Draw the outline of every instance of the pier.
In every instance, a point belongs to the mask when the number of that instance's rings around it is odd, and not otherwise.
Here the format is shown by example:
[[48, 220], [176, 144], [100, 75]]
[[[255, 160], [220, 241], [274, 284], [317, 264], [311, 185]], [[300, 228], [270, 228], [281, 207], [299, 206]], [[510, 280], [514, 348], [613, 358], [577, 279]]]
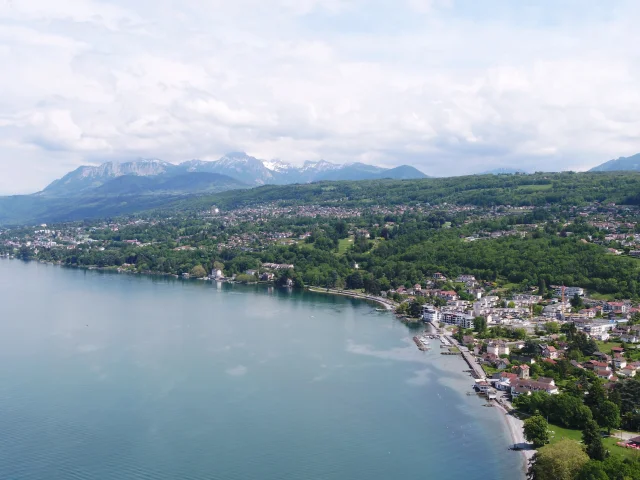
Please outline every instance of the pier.
[[[460, 346], [459, 349], [463, 358], [467, 363], [471, 369], [472, 376], [477, 379], [486, 378], [486, 374], [480, 365], [476, 362], [475, 358], [467, 348], [463, 346]], [[454, 343], [453, 339], [447, 336], [443, 336], [453, 345]]]

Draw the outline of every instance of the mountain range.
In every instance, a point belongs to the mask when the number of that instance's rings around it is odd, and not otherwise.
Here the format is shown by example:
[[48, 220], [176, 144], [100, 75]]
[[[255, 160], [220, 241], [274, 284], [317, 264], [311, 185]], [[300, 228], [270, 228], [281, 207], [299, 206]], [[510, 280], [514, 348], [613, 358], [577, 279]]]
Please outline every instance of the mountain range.
[[617, 159], [610, 160], [589, 170], [589, 171], [594, 172], [617, 171], [640, 171], [640, 153], [639, 153], [629, 157], [621, 157]]
[[173, 164], [157, 159], [142, 159], [126, 162], [110, 162], [97, 166], [82, 166], [51, 183], [38, 195], [43, 196], [114, 195], [157, 193], [187, 193], [212, 192], [271, 184], [280, 185], [306, 183], [325, 180], [366, 180], [387, 178], [396, 179], [408, 179], [427, 178], [423, 173], [411, 166], [404, 165], [388, 169], [362, 163], [336, 164], [323, 160], [306, 162], [300, 168], [279, 160], [271, 161], [260, 160], [243, 152], [234, 152], [226, 155], [215, 161], [191, 160], [178, 164]]

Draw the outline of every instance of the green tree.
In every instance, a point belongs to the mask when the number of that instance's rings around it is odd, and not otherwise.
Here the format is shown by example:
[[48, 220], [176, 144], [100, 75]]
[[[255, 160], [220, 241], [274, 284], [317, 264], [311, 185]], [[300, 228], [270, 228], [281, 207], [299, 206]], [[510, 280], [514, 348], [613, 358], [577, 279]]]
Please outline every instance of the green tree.
[[585, 446], [585, 450], [589, 457], [594, 460], [603, 461], [607, 456], [607, 452], [603, 445], [601, 432], [596, 420], [591, 420], [586, 423], [582, 433], [582, 439]]
[[578, 473], [576, 477], [575, 476], [576, 480], [609, 480], [609, 477], [606, 472], [602, 463], [602, 462], [591, 460], [586, 463]]
[[573, 298], [570, 301], [571, 304], [573, 308], [578, 309], [582, 308], [584, 305], [582, 298], [577, 294], [575, 294]]
[[546, 286], [545, 281], [543, 277], [539, 277], [538, 280], [538, 295], [542, 296], [543, 298], [546, 294]]
[[197, 265], [192, 268], [189, 275], [195, 278], [202, 278], [208, 275], [206, 271], [202, 265]]
[[535, 415], [524, 421], [524, 428], [523, 426], [525, 439], [533, 444], [537, 448], [541, 447], [549, 442], [548, 424], [544, 417], [540, 415]]
[[487, 328], [487, 323], [486, 318], [482, 316], [479, 316], [474, 318], [474, 330], [479, 333], [483, 333]]
[[601, 406], [598, 408], [596, 417], [598, 422], [602, 427], [607, 429], [609, 435], [611, 433], [611, 429], [620, 427], [621, 418], [620, 415], [620, 408], [613, 402], [608, 400], [603, 402]]
[[544, 326], [545, 330], [550, 334], [556, 334], [560, 332], [560, 328], [558, 323], [556, 322], [546, 322]]
[[528, 474], [529, 480], [574, 480], [578, 473], [589, 460], [588, 456], [577, 442], [569, 439], [563, 439], [552, 445], [547, 445], [539, 449], [532, 459]]

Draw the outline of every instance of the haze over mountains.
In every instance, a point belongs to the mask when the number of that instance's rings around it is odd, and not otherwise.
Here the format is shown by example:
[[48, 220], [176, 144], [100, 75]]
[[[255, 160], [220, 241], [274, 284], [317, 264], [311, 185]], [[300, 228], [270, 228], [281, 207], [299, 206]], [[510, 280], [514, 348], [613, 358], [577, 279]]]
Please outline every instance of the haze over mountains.
[[322, 160], [314, 162], [308, 161], [301, 167], [295, 167], [283, 161], [263, 161], [242, 152], [230, 153], [215, 161], [190, 160], [176, 165], [157, 159], [140, 159], [124, 163], [110, 162], [97, 166], [82, 166], [53, 182], [37, 195], [46, 196], [71, 196], [91, 194], [132, 194], [166, 192], [181, 193], [212, 192], [237, 188], [245, 188], [269, 184], [279, 185], [312, 182], [324, 180], [366, 180], [386, 178], [397, 179], [412, 179], [423, 178], [427, 176], [413, 167], [404, 165], [388, 169], [362, 163], [353, 163], [341, 165]]
[[629, 157], [622, 157], [608, 161], [589, 170], [593, 172], [610, 171], [640, 171], [640, 153], [639, 153]]

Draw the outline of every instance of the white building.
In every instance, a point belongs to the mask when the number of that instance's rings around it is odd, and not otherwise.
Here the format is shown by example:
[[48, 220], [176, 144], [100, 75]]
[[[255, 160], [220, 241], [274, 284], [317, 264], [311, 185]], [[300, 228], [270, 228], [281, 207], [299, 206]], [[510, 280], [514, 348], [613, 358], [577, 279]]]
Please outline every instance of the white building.
[[487, 353], [493, 354], [497, 356], [504, 355], [509, 355], [510, 349], [508, 345], [503, 341], [490, 341], [487, 345]]
[[441, 315], [439, 310], [432, 305], [423, 305], [423, 321], [428, 322], [437, 323], [441, 321]]
[[[579, 287], [570, 287], [564, 286], [564, 293], [565, 299], [573, 298], [576, 294], [579, 296], [584, 296], [585, 292], [583, 288]], [[562, 292], [563, 288], [562, 286], [553, 286], [555, 295], [559, 297], [562, 296]]]

